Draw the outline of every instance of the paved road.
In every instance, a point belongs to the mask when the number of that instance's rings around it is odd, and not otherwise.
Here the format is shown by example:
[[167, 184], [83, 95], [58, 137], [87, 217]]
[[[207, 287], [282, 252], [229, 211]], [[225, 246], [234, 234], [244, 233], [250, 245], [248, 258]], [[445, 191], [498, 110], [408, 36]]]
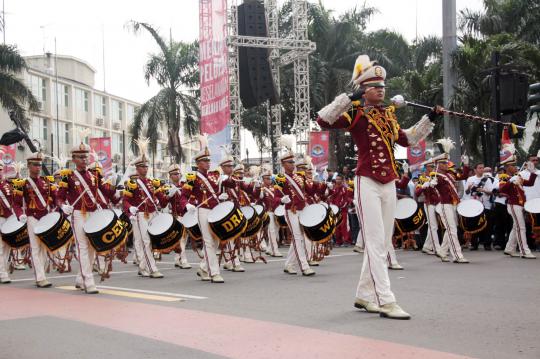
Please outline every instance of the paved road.
[[[269, 263], [246, 264], [247, 273], [224, 272], [225, 284], [202, 283], [196, 279], [195, 270], [173, 269], [172, 256], [165, 256], [159, 266], [165, 275], [164, 279], [138, 278], [133, 264], [114, 263], [115, 274], [102, 284], [107, 294], [91, 296], [72, 290], [74, 275], [50, 274], [55, 289], [38, 289], [33, 286], [32, 274], [29, 270], [13, 273], [13, 284], [0, 287], [0, 358], [99, 358], [108, 356], [118, 358], [213, 358], [217, 357], [252, 358], [329, 358], [456, 358], [460, 357], [493, 358], [540, 358], [540, 312], [537, 305], [540, 294], [540, 260], [525, 260], [506, 257], [499, 252], [464, 252], [472, 263], [465, 265], [442, 263], [434, 257], [414, 252], [397, 252], [405, 271], [391, 271], [392, 286], [402, 307], [414, 315], [411, 321], [393, 321], [355, 310], [352, 304], [363, 257], [346, 249], [338, 249], [317, 268], [315, 277], [290, 276], [282, 273], [283, 259], [270, 259]], [[196, 258], [190, 253], [191, 262]]]

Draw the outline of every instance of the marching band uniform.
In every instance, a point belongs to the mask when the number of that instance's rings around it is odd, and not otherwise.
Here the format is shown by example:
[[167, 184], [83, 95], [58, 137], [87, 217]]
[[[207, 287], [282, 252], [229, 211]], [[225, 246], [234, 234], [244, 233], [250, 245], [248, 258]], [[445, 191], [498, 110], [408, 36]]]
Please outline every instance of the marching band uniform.
[[[12, 214], [11, 205], [13, 198], [13, 190], [9, 182], [3, 178], [2, 174], [4, 166], [1, 160], [0, 163], [0, 228]], [[8, 260], [10, 255], [11, 249], [7, 243], [1, 238], [1, 232], [0, 235], [0, 284], [6, 284], [11, 282], [8, 272]]]
[[[156, 265], [152, 251], [152, 247], [149, 235], [147, 231], [149, 221], [157, 212], [162, 207], [167, 206], [167, 199], [162, 192], [157, 190], [161, 183], [153, 183], [153, 180], [139, 175], [138, 179], [130, 181], [123, 192], [123, 208], [124, 212], [129, 213], [132, 225], [134, 246], [139, 260], [139, 274], [144, 277], [157, 278], [163, 278]], [[143, 155], [137, 158], [133, 163], [136, 168], [147, 166], [148, 162], [143, 151]]]
[[343, 184], [340, 185], [336, 184], [331, 191], [329, 198], [329, 203], [337, 206], [341, 214], [342, 222], [341, 220], [340, 226], [336, 228], [335, 237], [336, 245], [352, 244], [349, 230], [348, 221], [348, 208], [353, 198], [352, 199], [353, 192], [347, 187]]
[[349, 131], [358, 149], [358, 163], [356, 171], [355, 200], [365, 242], [364, 260], [357, 290], [355, 306], [373, 312], [380, 312], [380, 316], [401, 319], [409, 319], [410, 315], [402, 310], [396, 303], [396, 299], [390, 288], [387, 264], [387, 243], [391, 241], [394, 228], [394, 215], [396, 207], [396, 192], [395, 181], [398, 177], [393, 151], [394, 143], [404, 146], [415, 145], [432, 131], [433, 125], [426, 115], [414, 126], [406, 131], [400, 128], [394, 113], [394, 106], [385, 107], [378, 105], [362, 106], [358, 101], [362, 95], [379, 87], [384, 87], [386, 72], [383, 68], [370, 61], [368, 55], [360, 55], [356, 61], [352, 80], [361, 90], [351, 96], [342, 94], [319, 112], [318, 124], [324, 128], [345, 129]]
[[[31, 250], [31, 254], [35, 278], [37, 287], [42, 288], [50, 287], [52, 285], [46, 278], [45, 273], [45, 269], [48, 263], [47, 248], [37, 237], [34, 232], [34, 228], [38, 221], [50, 212], [57, 191], [57, 187], [54, 183], [54, 178], [37, 176], [35, 177], [30, 176], [26, 179], [14, 180], [14, 210], [20, 222], [27, 223], [27, 227]], [[44, 157], [42, 153], [33, 153], [27, 159], [28, 166], [32, 165], [41, 166]]]
[[428, 254], [438, 254], [441, 252], [438, 234], [438, 225], [436, 209], [440, 202], [439, 195], [437, 189], [430, 186], [430, 179], [426, 176], [421, 176], [415, 190], [416, 196], [424, 195], [424, 206], [426, 214], [428, 230], [422, 251]]
[[[172, 186], [168, 194], [171, 213], [176, 219], [180, 221], [181, 216], [183, 216], [185, 212], [185, 208], [181, 204], [181, 190], [184, 184], [183, 182], [179, 180], [176, 182], [172, 180], [172, 175], [176, 175], [181, 176], [180, 170], [180, 166], [176, 164], [171, 164], [168, 169], [169, 176], [171, 177], [171, 184]], [[186, 250], [187, 238], [187, 231], [184, 232], [180, 240], [180, 254], [176, 253], [175, 256], [175, 266], [184, 269], [190, 269], [191, 267], [188, 261], [187, 256]]]
[[[279, 230], [274, 213], [275, 210], [279, 204], [279, 200], [276, 199], [275, 190], [270, 181], [270, 185], [263, 184], [260, 188], [257, 202], [262, 205], [263, 205], [269, 217], [269, 223], [266, 229], [267, 232], [268, 242], [266, 254], [276, 257], [283, 257], [279, 250], [278, 242]], [[266, 178], [271, 181], [272, 174], [270, 170], [266, 170], [262, 172], [263, 182]]]

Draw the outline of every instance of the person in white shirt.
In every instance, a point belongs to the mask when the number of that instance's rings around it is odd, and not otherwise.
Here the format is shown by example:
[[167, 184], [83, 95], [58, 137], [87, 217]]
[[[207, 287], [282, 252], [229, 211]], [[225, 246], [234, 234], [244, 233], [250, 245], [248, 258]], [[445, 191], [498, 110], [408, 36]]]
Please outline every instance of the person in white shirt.
[[491, 250], [492, 216], [492, 205], [491, 198], [493, 187], [493, 178], [491, 175], [491, 168], [488, 173], [484, 173], [484, 164], [480, 163], [477, 163], [474, 168], [475, 175], [468, 178], [464, 187], [465, 189], [463, 199], [475, 199], [483, 203], [487, 224], [484, 230], [478, 233], [474, 234], [471, 240], [471, 250], [477, 250], [480, 242], [484, 245], [485, 250]]

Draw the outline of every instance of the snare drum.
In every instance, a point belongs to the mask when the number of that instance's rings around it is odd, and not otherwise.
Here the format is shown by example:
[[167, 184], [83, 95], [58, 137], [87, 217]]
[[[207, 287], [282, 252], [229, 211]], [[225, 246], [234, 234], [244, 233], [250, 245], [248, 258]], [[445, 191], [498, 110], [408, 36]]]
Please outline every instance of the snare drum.
[[425, 213], [422, 207], [418, 205], [416, 201], [411, 198], [402, 198], [397, 201], [395, 216], [395, 225], [401, 234], [410, 233], [414, 232], [422, 227], [426, 222], [426, 218]]
[[125, 222], [119, 219], [115, 212], [109, 209], [102, 210], [99, 210], [90, 214], [83, 227], [83, 229], [87, 236], [92, 246], [98, 254], [101, 254], [117, 248], [118, 246], [122, 245], [127, 236], [127, 226]]
[[256, 212], [262, 223], [262, 227], [266, 227], [268, 225], [269, 221], [269, 216], [262, 205], [255, 205], [253, 206]]
[[50, 252], [54, 252], [68, 244], [73, 237], [73, 233], [71, 224], [63, 213], [59, 212], [51, 212], [40, 219], [34, 227], [34, 233], [49, 250]]
[[299, 214], [299, 221], [306, 235], [311, 241], [319, 243], [325, 243], [330, 239], [336, 228], [335, 218], [330, 209], [320, 204], [313, 204], [305, 207]]
[[30, 244], [28, 234], [27, 227], [26, 223], [22, 223], [18, 221], [17, 216], [11, 215], [2, 226], [1, 231], [2, 235], [2, 239], [12, 248], [21, 248]]
[[147, 231], [151, 241], [153, 251], [164, 252], [169, 251], [178, 244], [184, 231], [183, 225], [172, 215], [168, 213], [159, 213], [149, 221]]
[[280, 228], [285, 228], [288, 226], [287, 223], [285, 216], [285, 205], [279, 205], [275, 210], [274, 212], [275, 218]]
[[333, 204], [330, 204], [330, 208], [332, 212], [331, 215], [333, 215], [336, 226], [337, 227], [340, 225], [343, 219], [342, 220], [342, 215], [340, 210], [338, 206]]
[[477, 233], [482, 231], [486, 227], [487, 223], [486, 217], [484, 212], [484, 208], [483, 203], [475, 199], [468, 199], [460, 202], [457, 207], [458, 219], [460, 228], [465, 232], [470, 233]]
[[231, 201], [227, 201], [220, 203], [209, 212], [208, 217], [209, 225], [214, 235], [223, 242], [231, 240], [234, 240], [244, 233], [247, 226], [247, 221], [242, 211]]
[[131, 221], [126, 213], [119, 209], [113, 209], [113, 210], [116, 214], [118, 218], [126, 224], [127, 240], [127, 245], [129, 246], [133, 245], [133, 227]]
[[199, 226], [198, 219], [198, 213], [196, 210], [192, 212], [186, 212], [180, 221], [181, 223], [188, 232], [190, 236], [193, 240], [197, 241], [202, 239], [202, 234]]
[[240, 208], [244, 215], [247, 221], [247, 225], [245, 230], [242, 236], [245, 237], [251, 237], [257, 234], [259, 230], [260, 230], [262, 226], [262, 222], [257, 213], [254, 207], [250, 206], [245, 206]]
[[526, 201], [526, 202], [524, 206], [525, 211], [529, 214], [531, 222], [532, 229], [536, 231], [540, 229], [540, 198], [537, 198]]

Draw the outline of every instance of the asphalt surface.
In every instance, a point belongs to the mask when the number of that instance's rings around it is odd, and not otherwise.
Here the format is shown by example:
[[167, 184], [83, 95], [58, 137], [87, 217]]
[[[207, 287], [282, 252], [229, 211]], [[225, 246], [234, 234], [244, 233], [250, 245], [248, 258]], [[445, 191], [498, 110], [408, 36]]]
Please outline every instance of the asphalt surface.
[[[28, 293], [58, 293], [55, 301], [90, 297], [111, 300], [115, 303], [148, 303], [172, 310], [179, 308], [207, 315], [221, 314], [234, 318], [246, 318], [272, 324], [285, 324], [297, 327], [317, 330], [435, 350], [424, 357], [438, 357], [437, 351], [479, 358], [540, 358], [540, 312], [538, 302], [540, 295], [540, 261], [506, 257], [500, 252], [464, 252], [471, 264], [442, 263], [435, 257], [416, 252], [398, 251], [398, 258], [406, 270], [390, 272], [392, 288], [400, 305], [414, 317], [409, 321], [393, 321], [356, 310], [352, 305], [363, 257], [348, 248], [335, 249], [316, 269], [315, 277], [290, 276], [282, 273], [283, 259], [270, 257], [268, 263], [244, 264], [246, 273], [223, 272], [226, 284], [214, 284], [197, 280], [195, 267], [189, 270], [174, 269], [172, 255], [165, 256], [158, 266], [166, 277], [162, 279], [139, 278], [133, 264], [114, 263], [113, 277], [100, 284], [114, 290], [165, 295], [175, 293], [184, 296], [182, 301], [170, 302], [108, 294], [89, 296], [80, 292], [57, 288], [74, 285], [74, 274], [49, 273], [55, 288], [38, 289], [33, 286], [33, 274], [30, 270], [18, 271], [12, 274], [13, 283], [0, 287], [0, 305], [4, 288], [28, 289]], [[0, 317], [0, 358], [100, 358], [104, 357], [127, 358], [217, 358], [219, 352], [201, 344], [172, 345], [159, 337], [147, 338], [127, 333], [122, 329], [90, 325], [86, 322], [48, 316], [45, 310], [44, 315], [20, 318]], [[148, 325], [159, 327], [165, 318], [133, 312], [133, 318], [143, 314]], [[194, 253], [189, 252], [190, 263], [197, 263]], [[351, 357], [363, 357], [361, 347]], [[205, 316], [208, 328], [212, 329], [211, 317]], [[245, 343], [248, 352], [253, 343]], [[235, 328], [231, 328], [230, 335], [235, 336]], [[5, 303], [0, 312], [8, 310]], [[237, 357], [241, 355], [231, 354], [224, 356]], [[234, 353], [225, 349], [220, 353]], [[299, 343], [298, 352], [303, 352]]]

